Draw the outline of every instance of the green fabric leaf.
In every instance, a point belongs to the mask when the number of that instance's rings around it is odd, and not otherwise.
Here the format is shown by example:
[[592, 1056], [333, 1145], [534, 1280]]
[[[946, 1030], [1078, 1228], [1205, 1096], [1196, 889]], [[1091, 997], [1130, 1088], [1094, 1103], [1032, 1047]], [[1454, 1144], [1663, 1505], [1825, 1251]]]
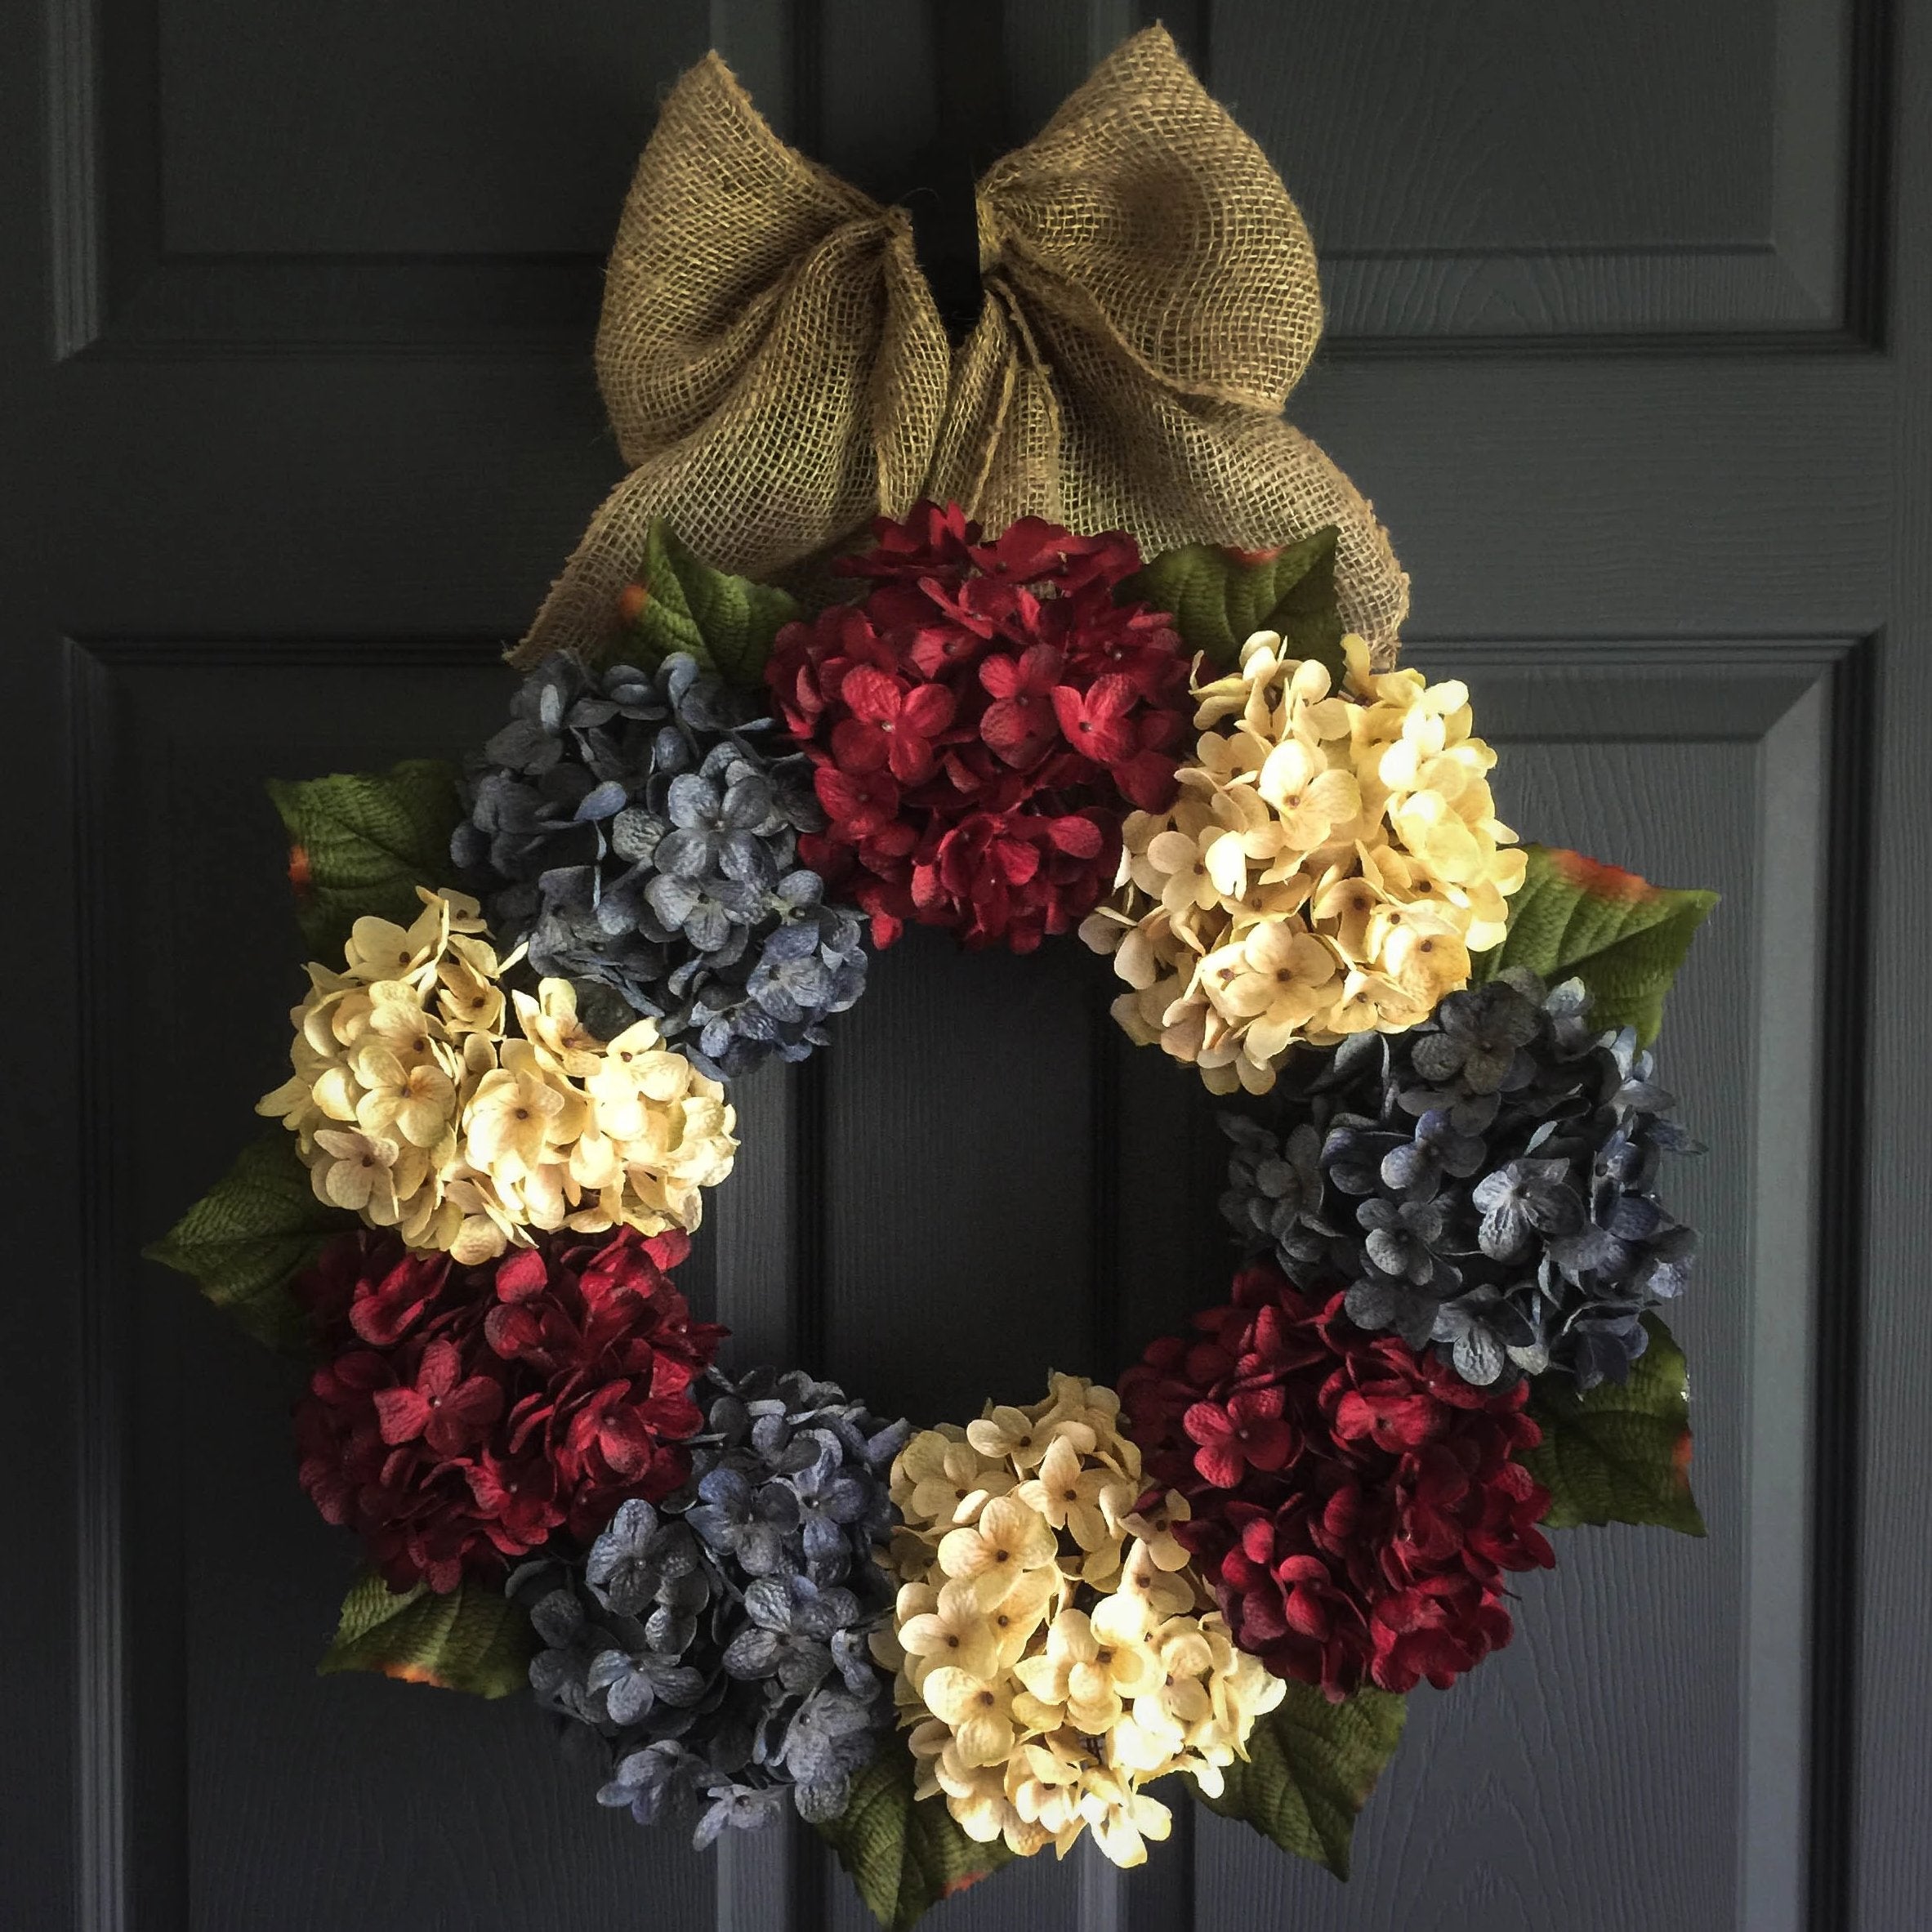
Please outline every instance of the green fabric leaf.
[[958, 1893], [1007, 1862], [1011, 1854], [1002, 1841], [985, 1845], [970, 1839], [952, 1818], [942, 1795], [914, 1799], [914, 1764], [903, 1734], [895, 1734], [855, 1780], [847, 1807], [837, 1818], [817, 1827], [851, 1878], [867, 1906], [887, 1932], [905, 1932], [932, 1905]]
[[1541, 1446], [1519, 1453], [1519, 1459], [1553, 1497], [1545, 1528], [1621, 1523], [1658, 1525], [1700, 1537], [1707, 1533], [1689, 1480], [1692, 1448], [1686, 1359], [1664, 1323], [1653, 1310], [1641, 1317], [1649, 1340], [1624, 1385], [1601, 1383], [1585, 1394], [1555, 1374], [1533, 1379], [1528, 1412], [1544, 1432]]
[[226, 1176], [165, 1235], [143, 1249], [145, 1256], [196, 1278], [207, 1299], [228, 1310], [248, 1332], [274, 1347], [301, 1348], [307, 1341], [306, 1318], [288, 1286], [330, 1239], [356, 1225], [355, 1216], [317, 1200], [292, 1135], [278, 1125], [245, 1147]]
[[1238, 668], [1241, 646], [1256, 631], [1273, 631], [1280, 634], [1289, 654], [1323, 662], [1338, 686], [1345, 672], [1334, 582], [1336, 529], [1331, 525], [1272, 552], [1243, 552], [1206, 544], [1192, 544], [1161, 554], [1119, 588], [1120, 599], [1144, 602], [1170, 613], [1188, 650], [1206, 654], [1209, 664], [1221, 672]]
[[1591, 995], [1591, 1020], [1606, 1028], [1631, 1025], [1646, 1045], [1659, 1030], [1664, 1000], [1694, 935], [1718, 900], [1710, 890], [1658, 889], [1635, 875], [1563, 849], [1528, 846], [1526, 882], [1510, 902], [1507, 934], [1502, 943], [1472, 962], [1474, 979], [1484, 982], [1506, 966], [1527, 966], [1551, 985], [1573, 976], [1582, 979]]
[[335, 774], [311, 781], [270, 781], [268, 788], [291, 839], [290, 877], [295, 889], [301, 931], [315, 957], [337, 964], [355, 918], [374, 915], [407, 926], [422, 911], [416, 888], [444, 885], [451, 878], [450, 837], [462, 814], [454, 768], [437, 761], [409, 761], [382, 773]]
[[1401, 1737], [1408, 1707], [1402, 1696], [1366, 1687], [1339, 1703], [1331, 1703], [1318, 1688], [1290, 1680], [1283, 1704], [1258, 1720], [1248, 1740], [1248, 1760], [1226, 1767], [1225, 1791], [1218, 1799], [1199, 1792], [1201, 1801], [1219, 1814], [1245, 1822], [1286, 1851], [1323, 1864], [1338, 1878], [1348, 1878], [1353, 1824]]
[[661, 518], [649, 526], [644, 562], [621, 603], [624, 628], [611, 662], [621, 654], [653, 669], [671, 654], [685, 652], [736, 686], [759, 689], [775, 632], [799, 614], [794, 600], [783, 590], [718, 571], [690, 550]]
[[466, 1578], [453, 1593], [436, 1594], [421, 1583], [404, 1593], [391, 1593], [381, 1577], [371, 1570], [360, 1576], [345, 1599], [337, 1635], [318, 1667], [319, 1674], [367, 1671], [496, 1698], [526, 1687], [529, 1661], [538, 1646], [527, 1614], [496, 1586]]

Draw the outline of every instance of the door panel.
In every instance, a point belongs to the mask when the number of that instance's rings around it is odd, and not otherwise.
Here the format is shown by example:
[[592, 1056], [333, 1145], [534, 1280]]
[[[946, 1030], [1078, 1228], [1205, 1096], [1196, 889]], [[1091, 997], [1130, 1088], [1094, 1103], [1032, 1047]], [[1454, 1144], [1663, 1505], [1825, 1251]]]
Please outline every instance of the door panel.
[[1198, 30], [1216, 83], [1301, 196], [1322, 254], [1332, 329], [1344, 339], [1586, 338], [1711, 332], [1733, 337], [1842, 332], [1865, 325], [1863, 199], [1872, 191], [1851, 91], [1869, 80], [1853, 53], [1854, 5], [1729, 0], [1687, 8], [1670, 0], [1627, 0], [1556, 21], [1500, 0], [1424, 7], [1372, 0], [1315, 33], [1290, 32], [1270, 0], [1213, 0]]
[[[601, 257], [657, 95], [707, 44], [719, 44], [779, 129], [943, 238], [969, 167], [1028, 134], [1144, 11], [1135, 0], [969, 7], [890, 0], [577, 0], [541, 9], [51, 0], [0, 22], [0, 140], [14, 274], [0, 285], [0, 418], [11, 529], [1, 547], [25, 1053], [10, 1318], [24, 1550], [4, 1578], [0, 1692], [26, 1746], [1, 1763], [0, 1899], [32, 1902], [22, 1924], [91, 1932], [646, 1926], [858, 1932], [865, 1916], [809, 1833], [765, 1833], [705, 1856], [605, 1814], [533, 1711], [314, 1671], [352, 1560], [293, 1484], [286, 1377], [137, 1248], [223, 1167], [281, 1060], [299, 960], [263, 779], [461, 750], [487, 734], [509, 687], [498, 663], [619, 468], [590, 375]], [[1627, 0], [1587, 10], [1191, 0], [1168, 25], [1282, 169], [1322, 248], [1332, 333], [1291, 412], [1373, 495], [1416, 584], [1408, 661], [1471, 682], [1511, 823], [1725, 896], [1675, 994], [1661, 1072], [1711, 1151], [1671, 1177], [1707, 1256], [1677, 1323], [1692, 1356], [1704, 1543], [1631, 1529], [1564, 1533], [1557, 1572], [1522, 1582], [1515, 1644], [1448, 1694], [1417, 1693], [1405, 1743], [1362, 1820], [1350, 1887], [1188, 1807], [1164, 1858], [1123, 1876], [1091, 1854], [1025, 1863], [939, 1911], [953, 1931], [1223, 1932], [1252, 1926], [1903, 1932], [1932, 1918], [1925, 1834], [1932, 1425], [1922, 1394], [1925, 1004], [1927, 637], [1932, 599], [1932, 15], [1872, 0]], [[1107, 967], [1068, 942], [1019, 962], [910, 937], [820, 1057], [743, 1083], [743, 1153], [682, 1277], [745, 1359], [792, 1357], [923, 1417], [1033, 1390], [1051, 1367], [1111, 1372], [1226, 1282], [1213, 1106], [1186, 1076], [1113, 1031]]]

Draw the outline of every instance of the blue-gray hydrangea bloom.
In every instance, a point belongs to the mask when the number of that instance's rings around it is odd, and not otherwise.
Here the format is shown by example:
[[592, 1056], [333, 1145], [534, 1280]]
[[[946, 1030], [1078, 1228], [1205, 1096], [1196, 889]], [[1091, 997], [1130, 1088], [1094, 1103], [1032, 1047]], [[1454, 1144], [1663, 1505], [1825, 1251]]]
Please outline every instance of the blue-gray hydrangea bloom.
[[829, 1820], [846, 1807], [852, 1780], [894, 1725], [890, 1676], [875, 1664], [868, 1640], [891, 1613], [893, 1586], [873, 1555], [894, 1523], [886, 1478], [910, 1426], [881, 1421], [831, 1383], [764, 1369], [734, 1381], [713, 1370], [704, 1384], [707, 1430], [691, 1442], [691, 1479], [663, 1503], [627, 1501], [584, 1557], [528, 1564], [509, 1581], [545, 1646], [531, 1665], [531, 1684], [544, 1707], [597, 1734], [608, 1756], [600, 1803], [629, 1810], [640, 1823], [693, 1817], [700, 1848], [726, 1829], [760, 1827], [792, 1808], [810, 1822]]
[[1486, 984], [1447, 996], [1429, 1022], [1401, 1035], [1358, 1035], [1330, 1054], [1305, 1053], [1291, 1060], [1275, 1092], [1280, 1132], [1243, 1115], [1223, 1117], [1234, 1147], [1223, 1209], [1250, 1252], [1270, 1252], [1296, 1283], [1312, 1291], [1345, 1289], [1348, 1315], [1365, 1329], [1394, 1331], [1418, 1350], [1432, 1345], [1466, 1381], [1487, 1387], [1556, 1368], [1584, 1387], [1622, 1380], [1645, 1345], [1642, 1310], [1679, 1295], [1687, 1283], [1696, 1238], [1659, 1202], [1653, 1187], [1662, 1155], [1698, 1149], [1668, 1114], [1674, 1104], [1630, 1031], [1598, 1033], [1589, 1024], [1587, 993], [1574, 979], [1547, 993], [1533, 975], [1510, 970]]
[[576, 982], [586, 1021], [614, 1033], [635, 1013], [649, 1016], [709, 1075], [734, 1078], [770, 1055], [796, 1061], [825, 1041], [826, 1019], [851, 1006], [863, 989], [866, 960], [857, 912], [825, 903], [823, 879], [796, 862], [797, 834], [823, 826], [807, 758], [772, 744], [774, 725], [746, 696], [680, 654], [649, 674], [622, 664], [596, 672], [561, 654], [535, 667], [512, 700], [511, 718], [471, 763], [463, 792], [468, 814], [453, 835], [452, 859], [475, 882], [500, 944], [526, 943], [534, 970]]

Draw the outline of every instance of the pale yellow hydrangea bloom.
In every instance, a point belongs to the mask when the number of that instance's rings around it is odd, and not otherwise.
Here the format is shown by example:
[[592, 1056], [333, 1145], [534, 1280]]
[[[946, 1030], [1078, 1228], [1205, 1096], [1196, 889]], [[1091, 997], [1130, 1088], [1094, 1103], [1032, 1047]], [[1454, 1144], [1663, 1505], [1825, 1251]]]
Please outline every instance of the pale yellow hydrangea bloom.
[[1120, 1432], [1115, 1392], [1075, 1376], [1055, 1374], [1046, 1400], [1028, 1408], [993, 1406], [966, 1426], [944, 1425], [912, 1437], [893, 1465], [890, 1493], [902, 1517], [889, 1558], [900, 1581], [893, 1624], [872, 1637], [875, 1655], [895, 1674], [895, 1700], [917, 1768], [917, 1796], [941, 1798], [968, 1835], [1026, 1856], [1051, 1845], [1061, 1856], [1088, 1829], [1109, 1858], [1123, 1867], [1144, 1862], [1146, 1841], [1168, 1836], [1171, 1813], [1141, 1787], [1178, 1769], [1218, 1794], [1225, 1766], [1242, 1756], [1256, 1718], [1280, 1702], [1285, 1687], [1238, 1649], [1171, 1527], [1188, 1510], [1176, 1493], [1142, 1512], [1144, 1486], [1138, 1448]]
[[1414, 670], [1373, 673], [1364, 641], [1345, 637], [1347, 680], [1337, 693], [1321, 663], [1283, 656], [1279, 637], [1263, 631], [1247, 641], [1239, 672], [1196, 685], [1196, 760], [1179, 768], [1180, 794], [1170, 811], [1127, 815], [1116, 894], [1082, 925], [1087, 944], [1114, 957], [1116, 972], [1132, 989], [1114, 1002], [1113, 1014], [1129, 1036], [1197, 1065], [1211, 1090], [1268, 1091], [1281, 1057], [1298, 1041], [1328, 1046], [1359, 1031], [1403, 1031], [1426, 1018], [1443, 996], [1467, 983], [1471, 955], [1499, 944], [1506, 929], [1506, 899], [1522, 886], [1527, 861], [1496, 815], [1488, 779], [1496, 754], [1472, 732], [1467, 690], [1459, 680], [1430, 685]]
[[649, 1234], [698, 1225], [703, 1189], [723, 1180], [733, 1166], [735, 1118], [721, 1086], [665, 1045], [648, 1019], [605, 1043], [582, 1025], [568, 981], [543, 979], [536, 995], [506, 992], [500, 976], [520, 955], [499, 961], [473, 899], [421, 888], [424, 911], [408, 929], [373, 917], [355, 921], [341, 971], [310, 964], [311, 992], [292, 1012], [292, 1077], [257, 1106], [293, 1131], [318, 1198], [396, 1231], [412, 1249], [449, 1251], [460, 1262], [477, 1263], [531, 1243], [534, 1229], [597, 1233], [625, 1225]]

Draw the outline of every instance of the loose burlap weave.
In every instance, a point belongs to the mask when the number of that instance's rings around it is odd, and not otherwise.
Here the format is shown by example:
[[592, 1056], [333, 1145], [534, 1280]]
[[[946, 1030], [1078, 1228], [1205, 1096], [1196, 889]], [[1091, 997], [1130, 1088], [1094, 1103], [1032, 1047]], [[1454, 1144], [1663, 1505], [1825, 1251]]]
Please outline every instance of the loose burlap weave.
[[1193, 541], [1265, 548], [1332, 522], [1339, 527], [1337, 584], [1343, 618], [1391, 660], [1408, 583], [1367, 501], [1281, 411], [1318, 342], [1322, 319], [1314, 248], [1299, 212], [1263, 154], [1197, 81], [1163, 30], [1152, 27], [1125, 42], [1069, 97], [1037, 139], [995, 163], [977, 185], [984, 308], [968, 339], [952, 348], [916, 257], [907, 214], [876, 203], [779, 141], [715, 53], [679, 80], [640, 161], [611, 258], [596, 351], [600, 382], [629, 473], [598, 513], [512, 659], [524, 664], [555, 649], [593, 652], [607, 639], [656, 515], [721, 568], [752, 577], [775, 577], [844, 540], [876, 514], [901, 515], [921, 496], [957, 501], [990, 529], [1035, 514], [1084, 532], [1125, 529], [1150, 553]]

